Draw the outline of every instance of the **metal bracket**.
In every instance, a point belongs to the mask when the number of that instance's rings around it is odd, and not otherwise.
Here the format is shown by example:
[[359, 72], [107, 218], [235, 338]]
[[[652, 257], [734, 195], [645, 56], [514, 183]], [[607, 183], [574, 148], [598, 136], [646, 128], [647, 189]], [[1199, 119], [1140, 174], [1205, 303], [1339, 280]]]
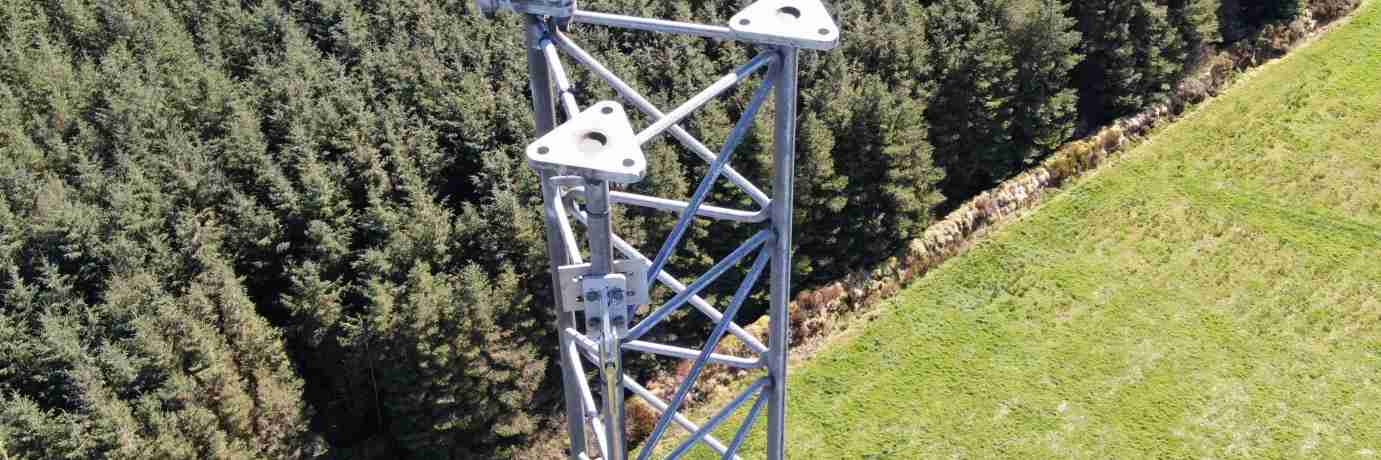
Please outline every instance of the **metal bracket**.
[[759, 0], [736, 14], [731, 18], [729, 26], [735, 35], [745, 40], [763, 42], [780, 45], [822, 50], [832, 49], [838, 45], [840, 33], [837, 25], [820, 0]]
[[[644, 262], [630, 259], [613, 261], [613, 271], [626, 277], [627, 281], [624, 294], [624, 305], [642, 305], [651, 303], [646, 281], [646, 275], [648, 267]], [[566, 265], [559, 268], [559, 275], [561, 282], [560, 290], [563, 298], [562, 304], [567, 312], [579, 311], [584, 309], [582, 282], [590, 270], [591, 264]]]
[[628, 280], [624, 274], [608, 274], [599, 276], [588, 276], [581, 279], [580, 288], [585, 309], [588, 329], [592, 336], [597, 337], [601, 336], [601, 322], [605, 316], [608, 316], [616, 335], [621, 338], [627, 334], [630, 313], [627, 307], [629, 304], [626, 297]]
[[626, 114], [620, 104], [610, 101], [601, 101], [577, 115], [527, 147], [526, 154], [529, 165], [535, 169], [561, 174], [579, 175], [585, 178], [627, 184], [641, 181], [646, 171], [647, 161], [634, 133]]

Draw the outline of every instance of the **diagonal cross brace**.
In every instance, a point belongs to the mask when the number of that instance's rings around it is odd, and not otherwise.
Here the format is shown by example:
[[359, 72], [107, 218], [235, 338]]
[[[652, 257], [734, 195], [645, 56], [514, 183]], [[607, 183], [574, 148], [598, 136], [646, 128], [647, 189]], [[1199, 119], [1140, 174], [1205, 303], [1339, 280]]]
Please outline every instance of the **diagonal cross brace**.
[[[699, 288], [693, 290], [664, 269], [657, 274], [659, 280], [679, 294], [690, 293], [686, 301], [713, 321], [719, 321], [724, 315], [698, 295]], [[730, 324], [730, 332], [743, 341], [754, 353], [765, 353], [769, 348], [763, 342], [736, 324]], [[650, 260], [630, 244], [616, 234], [611, 234], [611, 241], [615, 249], [627, 257], [639, 260], [650, 265]], [[581, 222], [585, 222], [589, 217], [576, 206], [569, 195], [563, 198], [565, 208]]]
[[719, 155], [713, 162], [690, 199], [686, 210], [682, 212], [671, 232], [654, 258], [648, 273], [647, 285], [651, 287], [657, 274], [665, 265], [689, 227], [695, 216], [740, 143], [753, 126], [757, 113], [773, 89], [772, 80], [766, 80], [756, 91], [747, 108], [731, 132]]
[[[739, 310], [758, 281], [771, 258], [771, 252], [761, 249], [748, 274], [741, 283], [723, 317], [716, 325], [698, 357], [694, 361], [690, 371], [681, 383], [669, 404], [669, 409], [678, 410], [698, 379], [713, 351], [718, 348], [719, 343], [726, 331], [728, 324], [733, 322]], [[659, 442], [670, 422], [670, 416], [664, 413], [646, 442], [638, 460], [647, 460]]]
[[[669, 405], [655, 394], [625, 374], [622, 379], [623, 387], [652, 406], [660, 414], [668, 411]], [[599, 359], [595, 356], [597, 345], [593, 340], [574, 330], [567, 330], [566, 334], [572, 338], [575, 345], [572, 351], [578, 354], [577, 360], [582, 357], [596, 365]], [[729, 450], [724, 444], [712, 435], [706, 435], [695, 438], [720, 454], [733, 455], [732, 459], [739, 459], [734, 451]], [[697, 433], [702, 428], [678, 411], [671, 411], [675, 422], [689, 433]], [[592, 393], [586, 391], [586, 395], [593, 401]], [[587, 383], [584, 388], [589, 388]]]

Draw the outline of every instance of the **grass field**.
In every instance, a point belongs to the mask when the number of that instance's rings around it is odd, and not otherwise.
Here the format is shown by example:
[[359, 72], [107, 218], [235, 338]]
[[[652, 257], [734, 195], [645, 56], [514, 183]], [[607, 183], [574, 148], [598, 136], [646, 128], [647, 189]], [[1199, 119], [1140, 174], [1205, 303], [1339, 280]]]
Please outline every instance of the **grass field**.
[[[790, 393], [789, 456], [796, 459], [974, 458], [1377, 458], [1381, 449], [1381, 157], [1381, 7], [1372, 0], [1345, 25], [1238, 83], [1233, 89], [1159, 132], [1104, 170], [1064, 190], [1028, 216], [997, 231], [971, 251], [936, 270], [884, 306], [880, 315], [792, 371]], [[760, 423], [744, 458], [761, 457], [764, 444]], [[731, 439], [736, 419], [717, 433]], [[712, 458], [704, 448], [694, 458]]]

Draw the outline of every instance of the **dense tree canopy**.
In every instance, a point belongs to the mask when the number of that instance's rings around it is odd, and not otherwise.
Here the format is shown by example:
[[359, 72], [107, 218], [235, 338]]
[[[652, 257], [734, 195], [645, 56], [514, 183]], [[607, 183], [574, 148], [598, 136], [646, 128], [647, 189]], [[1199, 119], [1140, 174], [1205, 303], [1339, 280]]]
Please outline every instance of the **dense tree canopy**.
[[[21, 0], [0, 2], [0, 451], [7, 458], [485, 458], [508, 456], [551, 420], [560, 402], [538, 185], [519, 154], [533, 134], [524, 51], [516, 17], [484, 19], [467, 0], [348, 1]], [[1301, 3], [1213, 0], [838, 0], [831, 3], [846, 34], [835, 52], [804, 54], [798, 172], [798, 279], [804, 287], [821, 283], [890, 255], [940, 210], [1022, 170], [1076, 133], [1161, 98], [1203, 48], [1300, 13]], [[758, 51], [746, 46], [690, 38], [581, 27], [573, 35], [660, 106], [670, 108]], [[589, 0], [587, 8], [721, 24], [743, 4], [739, 0]], [[634, 190], [685, 197], [706, 166], [668, 140], [651, 145], [649, 178]], [[674, 261], [687, 272], [707, 267], [748, 230], [700, 221]], [[714, 147], [746, 106], [756, 80], [698, 112], [686, 126]], [[770, 175], [772, 117], [766, 112], [736, 158], [735, 167], [764, 185]], [[651, 252], [676, 216], [628, 211], [618, 217], [619, 234]], [[588, 72], [570, 67], [586, 102], [615, 96]], [[707, 326], [689, 314], [658, 333], [669, 340]], [[720, 184], [710, 202], [748, 208], [748, 197]]]

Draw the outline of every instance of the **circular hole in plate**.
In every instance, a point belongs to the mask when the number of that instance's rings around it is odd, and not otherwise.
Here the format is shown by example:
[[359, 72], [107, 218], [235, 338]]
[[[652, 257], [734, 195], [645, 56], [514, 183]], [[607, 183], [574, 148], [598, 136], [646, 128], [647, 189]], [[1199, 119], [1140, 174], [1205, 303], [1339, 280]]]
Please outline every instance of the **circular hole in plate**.
[[751, 21], [748, 19], [741, 19], [739, 22], [740, 25], [746, 26], [751, 24]]
[[606, 114], [606, 115], [614, 113], [614, 109], [611, 107], [606, 107], [608, 106], [601, 108], [601, 113]]
[[802, 13], [799, 9], [789, 6], [785, 6], [778, 9], [777, 14], [778, 19], [784, 22], [793, 22], [800, 19]]
[[626, 159], [621, 163], [626, 167], [631, 167], [635, 165], [636, 163], [634, 160], [630, 159]]
[[550, 150], [547, 146], [542, 146], [537, 149], [537, 153], [540, 155], [544, 155], [548, 154]]
[[595, 153], [604, 149], [608, 142], [607, 136], [599, 132], [591, 131], [582, 135], [578, 142], [578, 150], [583, 153]]
[[830, 30], [825, 28], [818, 29], [818, 33], [823, 36], [826, 36], [830, 34]]

